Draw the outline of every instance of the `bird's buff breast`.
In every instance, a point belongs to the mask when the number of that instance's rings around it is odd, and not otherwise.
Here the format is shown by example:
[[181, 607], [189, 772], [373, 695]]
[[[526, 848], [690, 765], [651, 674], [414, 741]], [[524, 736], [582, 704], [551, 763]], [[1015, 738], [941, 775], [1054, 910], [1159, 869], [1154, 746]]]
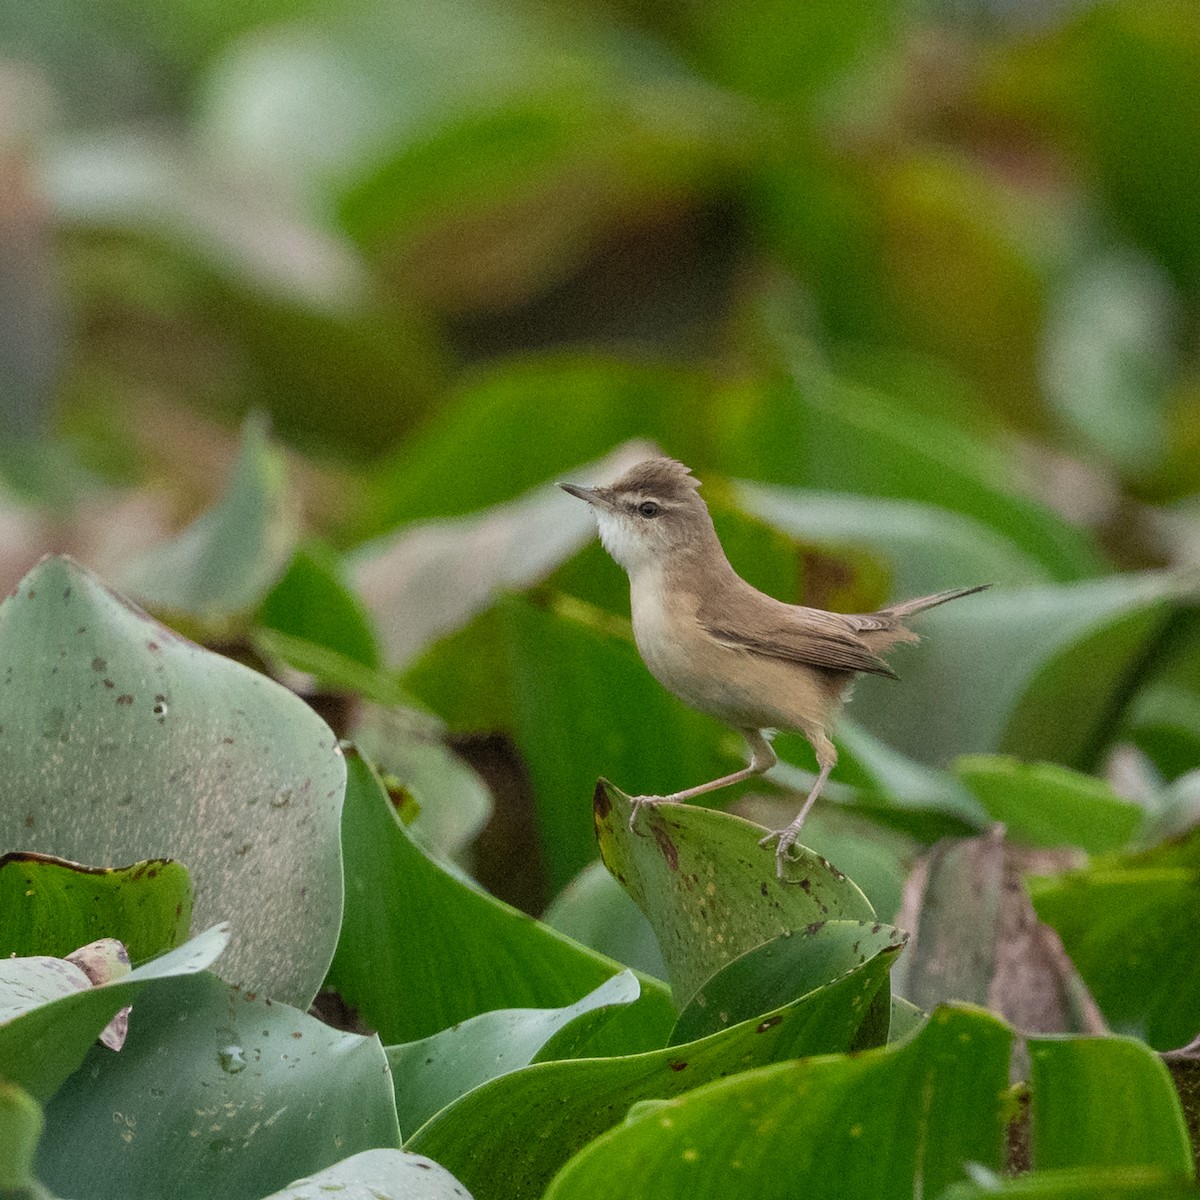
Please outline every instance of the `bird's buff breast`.
[[[630, 591], [633, 626], [638, 650], [649, 670], [662, 685], [692, 707], [733, 725], [748, 727], [794, 727], [799, 713], [792, 711], [804, 690], [794, 671], [716, 642], [702, 627], [697, 618], [697, 597], [674, 590], [670, 607], [663, 603], [662, 589], [652, 580], [642, 580]], [[778, 673], [779, 680], [763, 678]]]

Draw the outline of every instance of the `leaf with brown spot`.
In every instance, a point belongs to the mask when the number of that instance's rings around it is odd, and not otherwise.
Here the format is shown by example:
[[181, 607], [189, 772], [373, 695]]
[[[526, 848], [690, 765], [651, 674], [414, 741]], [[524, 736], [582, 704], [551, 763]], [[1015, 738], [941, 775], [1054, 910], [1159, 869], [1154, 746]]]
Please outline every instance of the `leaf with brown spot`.
[[595, 795], [609, 806], [603, 817], [598, 803], [594, 816], [604, 866], [621, 882], [649, 920], [659, 941], [677, 1002], [685, 1006], [702, 984], [735, 957], [784, 933], [829, 920], [872, 921], [876, 913], [856, 885], [819, 856], [801, 847], [790, 877], [806, 881], [807, 887], [781, 883], [776, 877], [774, 855], [757, 844], [765, 831], [749, 822], [722, 812], [683, 805], [663, 805], [641, 809], [635, 833], [630, 830], [631, 798], [602, 780]]

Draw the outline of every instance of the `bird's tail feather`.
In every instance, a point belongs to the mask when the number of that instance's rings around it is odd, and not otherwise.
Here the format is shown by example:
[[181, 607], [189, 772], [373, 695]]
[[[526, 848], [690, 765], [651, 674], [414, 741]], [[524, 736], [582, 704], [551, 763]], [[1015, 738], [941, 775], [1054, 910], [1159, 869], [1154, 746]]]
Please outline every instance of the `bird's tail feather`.
[[895, 618], [902, 619], [959, 598], [980, 592], [989, 588], [991, 583], [963, 588], [953, 589], [902, 602], [884, 609], [881, 613]]

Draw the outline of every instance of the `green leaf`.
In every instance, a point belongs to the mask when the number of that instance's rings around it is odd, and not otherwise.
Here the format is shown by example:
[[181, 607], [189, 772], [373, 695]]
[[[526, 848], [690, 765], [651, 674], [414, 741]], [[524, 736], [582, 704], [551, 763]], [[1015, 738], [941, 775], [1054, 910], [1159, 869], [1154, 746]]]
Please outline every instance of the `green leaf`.
[[1049, 763], [1028, 764], [1007, 756], [966, 756], [956, 761], [954, 771], [982, 802], [992, 820], [1004, 823], [1008, 836], [1015, 842], [1041, 847], [1078, 846], [1093, 854], [1115, 850], [1127, 843], [1140, 825], [1143, 816], [1141, 807], [1118, 798], [1104, 781]]
[[827, 861], [800, 847], [801, 855], [789, 868], [787, 883], [777, 880], [774, 855], [757, 844], [764, 830], [729, 814], [682, 805], [662, 805], [640, 811], [636, 833], [630, 830], [631, 799], [602, 779], [595, 789], [594, 814], [603, 863], [639, 905], [656, 932], [678, 1003], [687, 1004], [704, 982], [735, 957], [779, 935], [830, 919], [870, 921], [875, 917], [869, 903], [856, 886]]
[[325, 1168], [360, 1150], [398, 1146], [399, 1138], [385, 1056], [378, 1040], [337, 1031], [293, 1008], [259, 998], [205, 973], [150, 989], [138, 1000], [126, 1045], [120, 1054], [93, 1047], [72, 1087], [62, 1089], [46, 1108], [46, 1125], [36, 1162], [39, 1177], [64, 1194], [130, 1200], [171, 1195], [186, 1200], [221, 1196], [233, 1200], [255, 1200], [304, 1173]]
[[470, 1200], [465, 1191], [451, 1175], [431, 1160], [394, 1149], [375, 1149], [361, 1152], [271, 1194], [266, 1200], [328, 1200], [332, 1193], [342, 1200]]
[[1035, 1200], [1194, 1200], [1198, 1193], [1190, 1178], [1156, 1168], [1123, 1168], [1103, 1167], [1030, 1172], [1013, 1178], [1003, 1178], [990, 1174], [985, 1178], [954, 1184], [943, 1193], [938, 1200], [981, 1200], [993, 1196]]
[[[355, 586], [375, 618], [388, 664], [404, 666], [438, 639], [459, 630], [495, 603], [496, 593], [527, 587], [538, 582], [595, 536], [595, 522], [587, 506], [543, 479], [514, 499], [472, 514], [422, 522], [359, 547], [353, 558]], [[572, 469], [569, 476], [584, 482], [609, 480], [652, 452], [645, 442], [620, 446], [601, 461]], [[454, 490], [438, 484], [439, 495]]]
[[316, 541], [309, 541], [295, 551], [287, 568], [262, 601], [255, 618], [257, 625], [327, 648], [368, 669], [380, 666], [379, 652], [370, 620], [362, 603], [349, 589], [344, 580], [341, 562], [331, 549]]
[[1069, 586], [993, 590], [935, 610], [919, 621], [923, 644], [892, 656], [902, 680], [861, 679], [852, 702], [854, 718], [888, 743], [925, 762], [938, 763], [961, 754], [1007, 751], [1027, 759], [1045, 758], [1085, 769], [1113, 732], [1114, 706], [1138, 678], [1173, 609], [1194, 586], [1185, 576], [1147, 572], [1079, 582]]
[[1028, 1039], [1033, 1096], [1032, 1147], [1033, 1162], [1038, 1168], [1155, 1167], [1185, 1176], [1193, 1173], [1192, 1151], [1184, 1118], [1172, 1079], [1161, 1059], [1142, 1043], [1128, 1038], [1086, 1038], [1032, 1037]]
[[[343, 835], [347, 878], [346, 918], [327, 982], [390, 1044], [415, 1041], [486, 1011], [503, 1008], [554, 1008], [569, 1005], [620, 971], [622, 966], [577, 944], [477, 889], [467, 880], [429, 858], [397, 818], [387, 795], [365, 760], [351, 750]], [[663, 1043], [674, 1015], [662, 984], [642, 978], [643, 996], [609, 1024], [634, 1049]]]
[[[540, 1197], [550, 1177], [571, 1155], [622, 1119], [632, 1104], [672, 1096], [734, 1073], [783, 1059], [847, 1049], [886, 976], [890, 954], [880, 955], [831, 983], [788, 1004], [694, 1042], [625, 1057], [580, 1059], [538, 1063], [480, 1086], [437, 1115], [408, 1141], [408, 1147], [430, 1155], [461, 1178], [477, 1199]], [[607, 1194], [642, 1194], [636, 1187]]]
[[830, 1056], [774, 1065], [710, 1083], [666, 1104], [631, 1115], [629, 1121], [586, 1147], [555, 1177], [545, 1200], [587, 1200], [635, 1194], [682, 1200], [690, 1196], [750, 1196], [770, 1200], [802, 1196], [816, 1200], [909, 1200], [915, 1195], [937, 1196], [971, 1162], [998, 1168], [1002, 1160], [1003, 1096], [1007, 1086], [1011, 1031], [984, 1011], [944, 1007], [907, 1043], [853, 1056]]
[[1193, 932], [1200, 920], [1200, 863], [1196, 862], [1198, 840], [1194, 834], [1179, 847], [1161, 847], [1142, 855], [1106, 860], [1054, 879], [1042, 878], [1027, 881], [1037, 916], [1055, 929], [1109, 1024], [1119, 1032], [1140, 1036], [1157, 1049], [1166, 1050], [1188, 1044], [1200, 1028], [1200, 962], [1192, 951]]
[[155, 610], [189, 617], [217, 629], [258, 603], [284, 569], [295, 539], [295, 519], [284, 473], [283, 456], [270, 444], [265, 420], [252, 416], [245, 424], [240, 452], [221, 500], [168, 543], [158, 546], [122, 572], [119, 585]]
[[[910, 404], [805, 369], [799, 383], [786, 382], [730, 398], [716, 411], [726, 424], [718, 430], [725, 448], [724, 460], [735, 473], [764, 482], [822, 492], [915, 501], [970, 518], [992, 529], [1056, 580], [1071, 580], [1097, 573], [1103, 564], [1086, 536], [1042, 506], [1020, 495], [1011, 485], [1012, 467], [1009, 455], [941, 419], [919, 412]], [[988, 580], [955, 580], [956, 586]]]
[[601, 953], [660, 979], [666, 975], [666, 968], [654, 934], [646, 918], [629, 895], [597, 859], [585, 867], [559, 894], [541, 916], [552, 928]]
[[564, 886], [595, 854], [594, 836], [586, 805], [599, 775], [617, 777], [642, 794], [662, 794], [721, 775], [739, 765], [725, 749], [739, 743], [721, 724], [684, 706], [650, 675], [630, 639], [618, 636], [591, 612], [566, 600], [549, 611], [520, 598], [509, 598], [502, 609], [512, 662], [516, 741], [531, 776], [551, 890]]
[[845, 547], [864, 548], [884, 561], [890, 574], [889, 595], [898, 600], [981, 582], [990, 582], [1006, 586], [1049, 582], [1053, 576], [1041, 563], [997, 529], [971, 517], [930, 504], [909, 500], [778, 487], [743, 482], [736, 485], [736, 500], [747, 510], [801, 542], [832, 551]]
[[0, 772], [16, 801], [0, 808], [0, 844], [105, 867], [168, 854], [188, 867], [195, 893], [194, 920], [201, 925], [236, 916], [236, 935], [225, 962], [226, 977], [253, 990], [307, 1006], [320, 984], [336, 943], [342, 892], [339, 822], [345, 767], [331, 731], [302, 701], [272, 681], [223, 657], [207, 652], [160, 625], [68, 558], [53, 558], [36, 566], [0, 608]]
[[82, 1061], [100, 1033], [119, 1010], [132, 1002], [147, 981], [163, 980], [204, 970], [222, 953], [229, 941], [228, 927], [216, 925], [190, 941], [110, 983], [94, 986], [65, 960], [43, 957], [0, 960], [0, 1076], [20, 1085], [41, 1101], [49, 1099]]
[[394, 1082], [398, 1117], [402, 1130], [415, 1131], [440, 1110], [476, 1086], [534, 1062], [586, 1056], [589, 1041], [596, 1028], [612, 1015], [613, 1006], [626, 1006], [637, 999], [641, 990], [631, 971], [614, 976], [575, 1003], [558, 1009], [503, 1009], [482, 1013], [426, 1039], [386, 1048]]
[[[830, 920], [779, 936], [742, 954], [709, 978], [694, 995], [672, 1029], [671, 1044], [689, 1042], [761, 1014], [822, 988], [878, 957], [882, 959], [881, 983], [909, 935], [891, 926], [865, 922]], [[866, 1015], [859, 1011], [858, 1021]]]
[[385, 777], [396, 780], [419, 806], [417, 817], [408, 824], [408, 830], [418, 842], [436, 854], [454, 858], [466, 850], [490, 818], [493, 810], [492, 796], [484, 780], [447, 744], [445, 726], [433, 715], [410, 706], [361, 705], [354, 729], [354, 741]]
[[126, 946], [130, 959], [137, 963], [178, 945], [187, 938], [192, 906], [192, 886], [185, 866], [168, 859], [144, 861], [124, 868], [97, 868], [33, 853], [14, 853], [0, 856], [0, 957], [35, 955], [63, 957], [76, 948], [103, 937], [117, 938]]
[[16, 1084], [0, 1079], [0, 1195], [20, 1200], [22, 1189], [31, 1189], [34, 1185], [32, 1170], [36, 1148], [43, 1123], [42, 1113], [37, 1103]]
[[[551, 479], [588, 483], [587, 477], [561, 474], [571, 465], [599, 458], [625, 439], [650, 437], [690, 461], [695, 458], [695, 407], [704, 398], [706, 384], [699, 375], [660, 365], [564, 354], [505, 361], [467, 382], [379, 472], [374, 496], [366, 511], [374, 534], [404, 522], [460, 515], [502, 503]], [[616, 472], [595, 482], [610, 482]], [[583, 529], [582, 511], [576, 518]]]

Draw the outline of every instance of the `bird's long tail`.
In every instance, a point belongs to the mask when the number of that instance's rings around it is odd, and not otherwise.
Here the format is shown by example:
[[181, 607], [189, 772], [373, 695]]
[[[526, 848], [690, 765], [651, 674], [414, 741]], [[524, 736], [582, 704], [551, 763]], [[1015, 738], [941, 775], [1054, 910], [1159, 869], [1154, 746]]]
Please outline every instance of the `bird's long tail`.
[[956, 599], [986, 590], [992, 584], [984, 584], [971, 587], [953, 589], [902, 602], [882, 610], [880, 614], [902, 620], [913, 615]]

